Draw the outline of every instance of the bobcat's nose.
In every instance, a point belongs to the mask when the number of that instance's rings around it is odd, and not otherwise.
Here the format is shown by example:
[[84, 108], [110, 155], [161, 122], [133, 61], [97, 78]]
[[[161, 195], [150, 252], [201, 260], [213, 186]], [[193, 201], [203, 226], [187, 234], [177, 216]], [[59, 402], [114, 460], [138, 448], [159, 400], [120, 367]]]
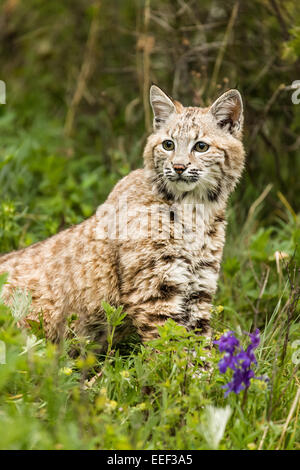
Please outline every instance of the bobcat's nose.
[[179, 173], [179, 175], [183, 173], [183, 171], [187, 168], [186, 165], [182, 164], [173, 164], [173, 168], [178, 175]]

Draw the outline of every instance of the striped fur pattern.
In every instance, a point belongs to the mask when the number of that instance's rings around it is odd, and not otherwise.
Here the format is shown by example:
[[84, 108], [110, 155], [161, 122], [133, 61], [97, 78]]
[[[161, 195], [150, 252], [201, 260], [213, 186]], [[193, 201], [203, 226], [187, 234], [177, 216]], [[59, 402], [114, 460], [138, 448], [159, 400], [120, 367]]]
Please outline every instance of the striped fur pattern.
[[[144, 168], [132, 172], [117, 184], [105, 202], [91, 218], [52, 237], [22, 250], [3, 255], [0, 259], [0, 273], [9, 272], [9, 278], [4, 292], [5, 300], [9, 304], [14, 288], [20, 288], [31, 292], [32, 307], [27, 319], [36, 319], [42, 314], [46, 335], [51, 341], [59, 341], [66, 333], [66, 319], [72, 314], [77, 314], [77, 319], [73, 327], [77, 335], [87, 336], [101, 346], [105, 344], [107, 325], [101, 304], [104, 300], [115, 306], [122, 305], [127, 313], [127, 321], [118, 333], [117, 340], [135, 328], [144, 342], [157, 336], [157, 327], [170, 318], [190, 329], [199, 328], [203, 334], [209, 334], [209, 322], [212, 298], [216, 290], [225, 236], [225, 212], [227, 200], [241, 175], [244, 164], [244, 153], [241, 137], [243, 121], [243, 108], [239, 91], [231, 90], [224, 94], [209, 108], [184, 107], [153, 84], [150, 91], [150, 99], [154, 114], [154, 129], [146, 144], [144, 152]], [[121, 199], [126, 201], [126, 222], [129, 236], [119, 236], [123, 223], [124, 205], [120, 204]], [[196, 230], [193, 222], [199, 206], [202, 230]], [[102, 235], [110, 232], [113, 221], [117, 220], [114, 237]], [[176, 236], [176, 230], [185, 226], [185, 236]], [[156, 223], [149, 222], [149, 213], [156, 215]], [[190, 208], [188, 219], [183, 216], [186, 205]], [[114, 209], [115, 219], [108, 210]], [[173, 142], [166, 147], [165, 141]]]

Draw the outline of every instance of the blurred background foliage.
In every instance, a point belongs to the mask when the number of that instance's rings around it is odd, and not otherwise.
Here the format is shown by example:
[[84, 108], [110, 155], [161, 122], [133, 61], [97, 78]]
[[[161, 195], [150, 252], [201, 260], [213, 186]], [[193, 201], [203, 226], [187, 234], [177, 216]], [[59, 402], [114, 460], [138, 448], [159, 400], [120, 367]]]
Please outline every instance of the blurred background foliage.
[[[6, 105], [0, 105], [0, 252], [27, 246], [91, 215], [121, 177], [141, 165], [143, 148], [152, 120], [148, 96], [151, 82], [155, 82], [185, 105], [206, 106], [229, 88], [236, 87], [242, 92], [245, 104], [245, 145], [247, 152], [247, 166], [240, 184], [232, 197], [229, 215], [228, 242], [231, 256], [243, 248], [246, 237], [262, 228], [289, 226], [291, 234], [286, 230], [282, 236], [296, 244], [299, 233], [297, 214], [300, 201], [300, 105], [292, 103], [292, 82], [300, 78], [300, 3], [294, 0], [209, 1], [185, 0], [118, 0], [107, 2], [99, 0], [54, 1], [34, 0], [1, 0], [0, 5], [0, 46], [1, 80], [5, 81], [7, 89]], [[245, 222], [248, 230], [239, 244], [236, 240]]]
[[[17, 233], [12, 247], [7, 241], [7, 249], [30, 243], [92, 214], [96, 206], [103, 201], [117, 180], [131, 170], [142, 165], [142, 149], [152, 120], [148, 100], [148, 92], [151, 82], [157, 83], [170, 94], [187, 105], [205, 106], [230, 87], [238, 87], [245, 100], [245, 143], [247, 151], [247, 170], [233, 199], [238, 225], [244, 221], [249, 207], [270, 182], [274, 184], [261, 215], [266, 223], [274, 222], [274, 216], [286, 220], [282, 202], [276, 193], [280, 191], [295, 211], [299, 210], [300, 194], [300, 136], [300, 105], [292, 105], [290, 84], [300, 78], [300, 5], [298, 1], [264, 0], [239, 1], [155, 0], [116, 0], [112, 2], [81, 0], [48, 1], [40, 0], [1, 0], [0, 5], [0, 48], [1, 78], [7, 85], [7, 104], [0, 106], [0, 198], [5, 203], [2, 212], [15, 210], [22, 219], [22, 234]], [[7, 207], [12, 200], [14, 207]]]

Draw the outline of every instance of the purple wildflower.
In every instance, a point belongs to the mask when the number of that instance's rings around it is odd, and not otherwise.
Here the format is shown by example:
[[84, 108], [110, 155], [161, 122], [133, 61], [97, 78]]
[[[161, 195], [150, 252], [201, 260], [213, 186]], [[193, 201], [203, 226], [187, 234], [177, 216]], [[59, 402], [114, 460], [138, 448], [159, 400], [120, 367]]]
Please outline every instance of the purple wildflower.
[[225, 373], [228, 367], [229, 368], [233, 370], [236, 362], [236, 358], [231, 354], [226, 352], [224, 356], [219, 363], [219, 369], [221, 373]]
[[255, 377], [255, 375], [252, 369], [246, 368], [248, 369], [244, 369], [240, 368], [242, 369], [235, 369], [234, 372], [232, 380], [222, 388], [228, 389], [225, 393], [225, 397], [231, 392], [233, 392], [237, 394], [241, 391], [250, 386], [250, 380]]
[[234, 332], [230, 331], [227, 331], [218, 341], [214, 341], [214, 344], [218, 344], [220, 352], [227, 352], [231, 354], [233, 354], [237, 346], [238, 348], [240, 344], [238, 339], [234, 337]]
[[245, 351], [240, 345], [240, 343], [232, 331], [227, 332], [221, 337], [219, 341], [214, 341], [215, 344], [218, 344], [220, 352], [225, 352], [224, 356], [219, 363], [219, 369], [221, 373], [225, 373], [230, 368], [233, 372], [233, 376], [231, 381], [222, 388], [226, 388], [225, 397], [231, 392], [238, 394], [241, 391], [250, 386], [251, 378], [256, 378], [254, 372], [251, 368], [252, 364], [257, 364], [254, 352], [260, 342], [260, 333], [258, 329], [252, 334], [246, 333], [250, 338], [251, 342]]
[[260, 333], [259, 329], [255, 329], [257, 330], [252, 334], [250, 333], [246, 333], [250, 338], [251, 339], [251, 343], [250, 347], [254, 348], [253, 349], [257, 348], [257, 347], [260, 343]]
[[235, 358], [237, 363], [243, 368], [245, 368], [250, 367], [252, 363], [256, 364], [257, 362], [254, 354], [252, 350], [248, 347], [246, 351], [243, 349], [240, 350], [240, 351]]

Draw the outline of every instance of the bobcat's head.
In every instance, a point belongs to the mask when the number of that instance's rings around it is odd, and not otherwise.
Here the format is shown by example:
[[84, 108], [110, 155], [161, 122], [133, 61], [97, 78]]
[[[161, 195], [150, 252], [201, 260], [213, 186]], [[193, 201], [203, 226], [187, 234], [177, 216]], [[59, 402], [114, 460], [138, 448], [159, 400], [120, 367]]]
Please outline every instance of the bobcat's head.
[[185, 107], [165, 94], [159, 87], [152, 85], [150, 92], [150, 100], [154, 115], [154, 127], [153, 132], [148, 139], [144, 152], [145, 166], [149, 170], [155, 185], [162, 196], [168, 199], [183, 199], [188, 193], [203, 200], [216, 201], [223, 196], [227, 196], [234, 187], [242, 172], [244, 161], [244, 152], [241, 140], [243, 121], [243, 106], [240, 93], [233, 89], [226, 92], [220, 97], [208, 108], [190, 107]]

